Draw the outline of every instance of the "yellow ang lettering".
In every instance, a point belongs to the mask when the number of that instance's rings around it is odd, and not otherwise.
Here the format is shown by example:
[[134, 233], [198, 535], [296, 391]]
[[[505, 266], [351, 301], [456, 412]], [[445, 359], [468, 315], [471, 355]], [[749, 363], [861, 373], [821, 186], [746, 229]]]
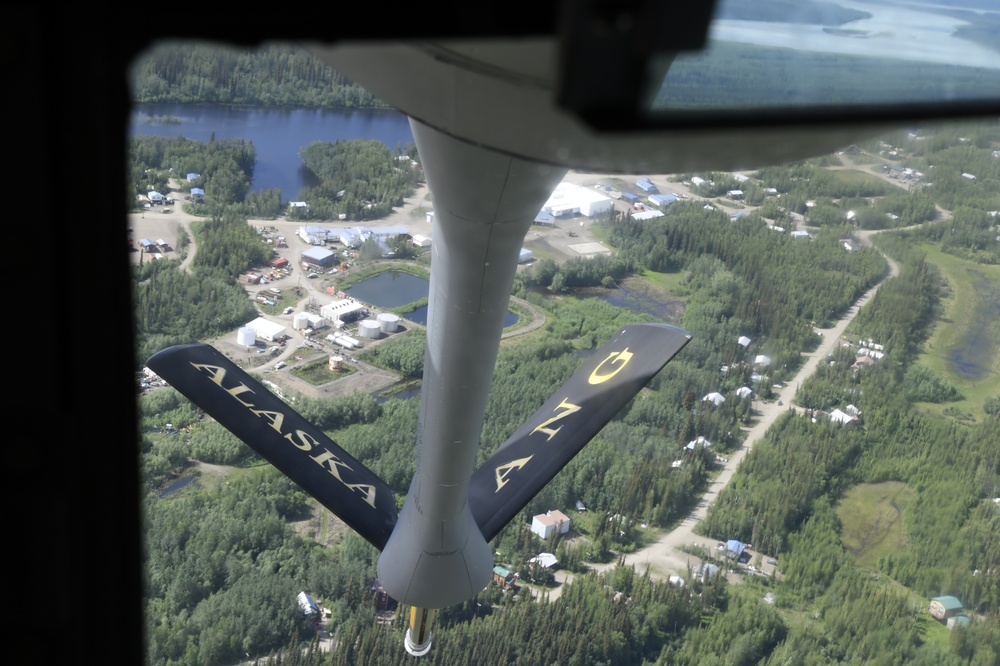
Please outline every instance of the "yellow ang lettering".
[[[602, 383], [609, 380], [619, 373], [632, 358], [633, 354], [626, 348], [620, 352], [613, 352], [596, 367], [588, 379], [589, 384], [594, 385]], [[610, 361], [614, 369], [601, 375], [600, 371]]]
[[539, 431], [548, 435], [546, 441], [550, 440], [561, 430], [562, 425], [554, 429], [546, 427], [554, 422], [564, 418], [580, 410], [580, 406], [569, 403], [567, 398], [564, 398], [558, 406], [553, 411], [563, 410], [562, 412], [544, 422], [532, 430], [531, 435]]
[[508, 482], [507, 476], [514, 470], [523, 468], [533, 456], [528, 456], [528, 457], [515, 460], [495, 468], [495, 472], [497, 484], [496, 493]]

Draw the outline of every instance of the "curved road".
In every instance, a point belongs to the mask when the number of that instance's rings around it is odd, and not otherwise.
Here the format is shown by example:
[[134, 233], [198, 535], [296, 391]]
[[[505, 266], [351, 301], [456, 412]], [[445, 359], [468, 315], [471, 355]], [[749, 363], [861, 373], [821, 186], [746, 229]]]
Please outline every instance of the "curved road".
[[[823, 340], [814, 352], [803, 354], [804, 362], [800, 369], [784, 388], [775, 391], [775, 401], [757, 405], [759, 419], [747, 431], [743, 446], [729, 456], [720, 473], [712, 480], [709, 488], [701, 497], [694, 508], [674, 529], [661, 535], [657, 541], [624, 557], [625, 565], [634, 565], [637, 571], [649, 570], [651, 576], [662, 580], [673, 574], [683, 574], [689, 566], [693, 568], [701, 564], [701, 559], [680, 550], [681, 545], [694, 545], [711, 549], [715, 544], [694, 533], [694, 526], [706, 518], [708, 510], [731, 479], [742, 460], [782, 413], [791, 409], [799, 388], [816, 370], [820, 362], [836, 349], [844, 332], [859, 311], [888, 279], [898, 276], [900, 271], [899, 264], [883, 254], [889, 265], [889, 272], [882, 280], [858, 298], [833, 327], [826, 329], [817, 329], [823, 335]], [[865, 244], [870, 244], [870, 236], [877, 232], [861, 231], [856, 233]], [[608, 564], [590, 565], [593, 570], [604, 571], [617, 565], [616, 561]], [[569, 572], [559, 572], [556, 580], [563, 584], [573, 577]], [[551, 601], [558, 598], [561, 587], [546, 591]], [[778, 401], [784, 402], [784, 406], [779, 406]], [[772, 568], [765, 565], [765, 571]]]

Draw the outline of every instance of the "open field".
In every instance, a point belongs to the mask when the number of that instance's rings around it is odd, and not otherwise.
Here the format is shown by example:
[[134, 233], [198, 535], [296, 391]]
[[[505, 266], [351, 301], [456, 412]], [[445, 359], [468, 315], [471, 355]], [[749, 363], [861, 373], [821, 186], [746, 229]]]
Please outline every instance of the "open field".
[[907, 507], [916, 496], [916, 491], [900, 482], [885, 482], [877, 484], [862, 484], [855, 486], [848, 491], [838, 505], [836, 511], [841, 524], [841, 539], [845, 548], [853, 557], [859, 566], [870, 569], [877, 569], [879, 558], [906, 548], [906, 537], [903, 527], [903, 515]]
[[942, 252], [929, 244], [920, 248], [927, 253], [927, 259], [940, 269], [949, 286], [950, 293], [944, 300], [944, 311], [917, 362], [930, 368], [957, 387], [963, 394], [965, 400], [939, 405], [925, 405], [928, 410], [940, 412], [949, 407], [972, 414], [978, 419], [983, 417], [982, 404], [988, 397], [1000, 394], [1000, 285], [1000, 266], [976, 264]]

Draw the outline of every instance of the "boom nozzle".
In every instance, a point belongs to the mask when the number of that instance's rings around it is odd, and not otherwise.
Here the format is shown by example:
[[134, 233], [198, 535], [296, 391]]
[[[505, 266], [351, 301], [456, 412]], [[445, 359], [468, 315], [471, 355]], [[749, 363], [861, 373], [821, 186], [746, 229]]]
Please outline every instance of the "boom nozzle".
[[430, 630], [436, 611], [435, 609], [423, 608], [413, 606], [410, 610], [409, 624], [404, 641], [405, 648], [409, 654], [419, 657], [425, 655], [429, 650], [431, 646], [432, 635]]

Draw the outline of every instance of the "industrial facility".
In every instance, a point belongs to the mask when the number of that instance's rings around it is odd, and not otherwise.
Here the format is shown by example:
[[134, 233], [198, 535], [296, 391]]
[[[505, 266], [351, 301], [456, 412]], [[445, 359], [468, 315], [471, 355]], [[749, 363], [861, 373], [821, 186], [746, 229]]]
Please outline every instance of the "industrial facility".
[[562, 182], [556, 187], [551, 196], [540, 211], [549, 214], [557, 218], [579, 215], [592, 217], [610, 212], [613, 208], [613, 201], [605, 195], [593, 190], [566, 182]]

